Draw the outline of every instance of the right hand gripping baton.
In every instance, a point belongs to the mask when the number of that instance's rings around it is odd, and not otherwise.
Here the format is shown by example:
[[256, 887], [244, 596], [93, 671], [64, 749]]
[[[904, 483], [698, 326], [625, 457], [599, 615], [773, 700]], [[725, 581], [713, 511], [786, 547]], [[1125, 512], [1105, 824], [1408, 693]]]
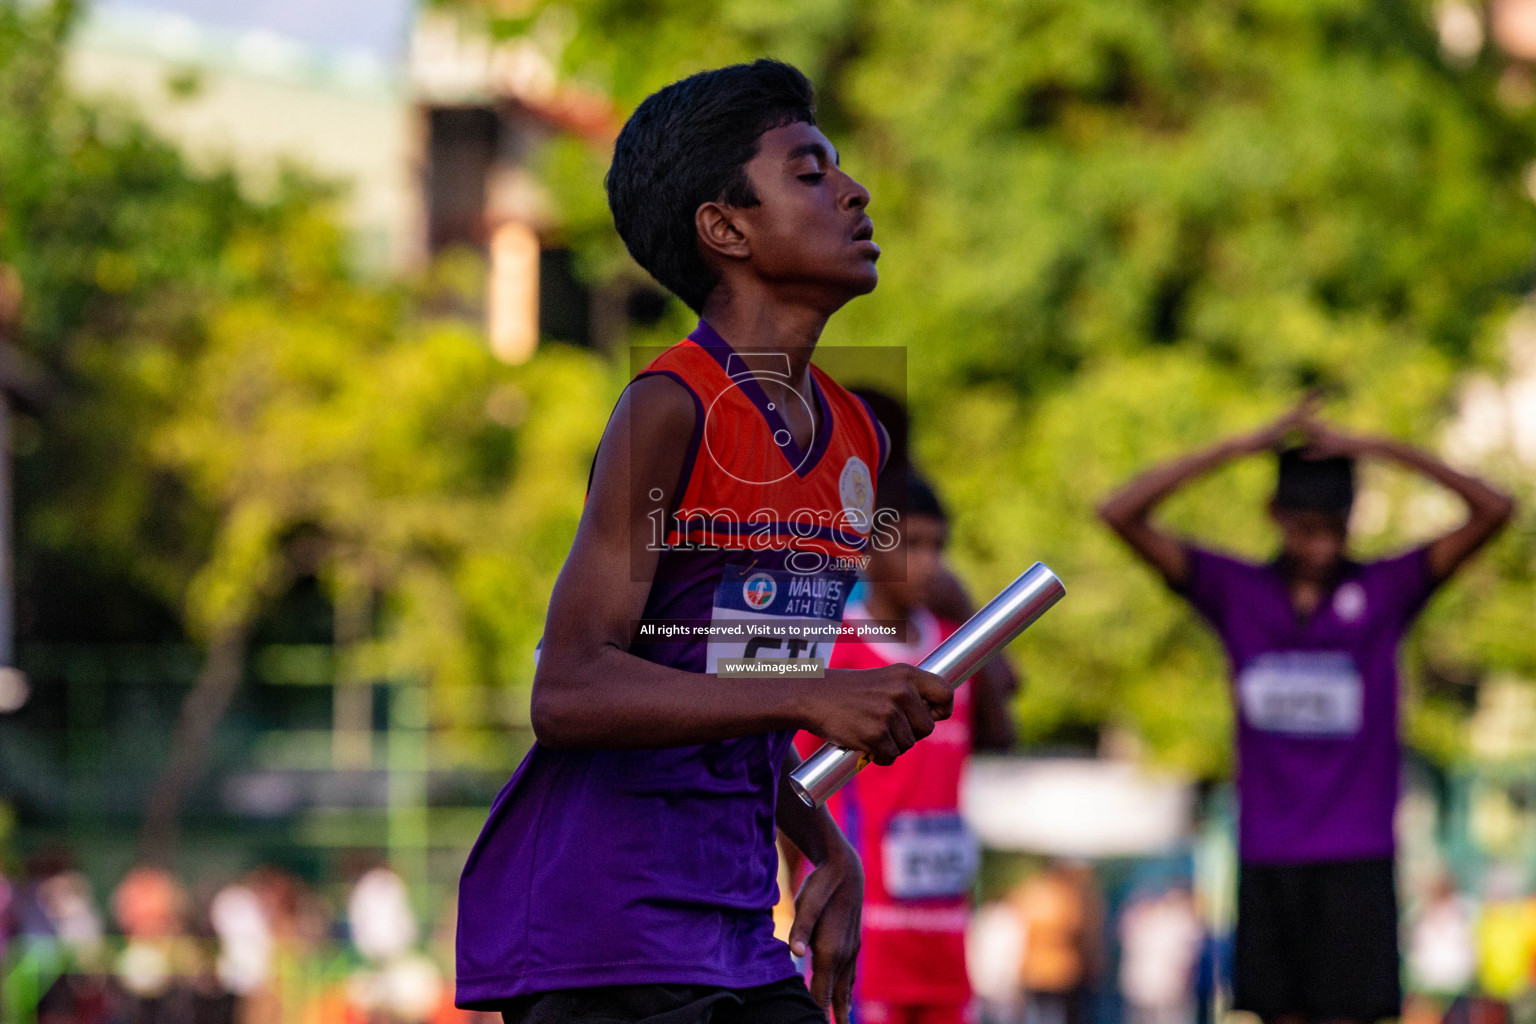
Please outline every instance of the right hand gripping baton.
[[[1065, 595], [1065, 588], [1057, 576], [1043, 563], [1037, 562], [970, 618], [916, 667], [942, 677], [950, 686], [957, 686], [1007, 645]], [[791, 789], [808, 807], [820, 806], [869, 762], [866, 754], [826, 743], [797, 767], [789, 776]]]

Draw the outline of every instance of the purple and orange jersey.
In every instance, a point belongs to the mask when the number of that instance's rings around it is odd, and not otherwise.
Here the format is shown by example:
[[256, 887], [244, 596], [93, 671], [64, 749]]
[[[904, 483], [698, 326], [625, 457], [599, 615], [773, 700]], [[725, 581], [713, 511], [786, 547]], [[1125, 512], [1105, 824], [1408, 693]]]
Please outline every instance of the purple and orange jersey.
[[[793, 735], [783, 731], [688, 747], [648, 750], [551, 750], [536, 743], [496, 801], [462, 874], [459, 905], [457, 1003], [480, 1007], [532, 992], [605, 985], [690, 984], [742, 988], [778, 982], [796, 974], [786, 946], [773, 937], [772, 909], [776, 902], [775, 804], [779, 775]], [[688, 339], [669, 349], [642, 373], [670, 375], [694, 397], [697, 415], [674, 512], [655, 528], [659, 559], [632, 654], [653, 662], [700, 674], [713, 670], [721, 658], [827, 657], [833, 634], [784, 626], [837, 626], [871, 534], [875, 475], [884, 457], [883, 436], [865, 404], [812, 366], [802, 395], [819, 425], [809, 446], [799, 447], [760, 382], [780, 370], [773, 356], [736, 352], [703, 321]], [[643, 643], [643, 624], [661, 621], [708, 624], [711, 629]], [[700, 686], [774, 685], [764, 679], [703, 677]]]

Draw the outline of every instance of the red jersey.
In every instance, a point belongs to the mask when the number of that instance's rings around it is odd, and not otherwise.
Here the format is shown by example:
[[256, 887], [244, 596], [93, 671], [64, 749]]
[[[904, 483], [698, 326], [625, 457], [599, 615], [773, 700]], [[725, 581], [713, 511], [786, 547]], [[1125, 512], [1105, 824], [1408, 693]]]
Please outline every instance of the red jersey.
[[[965, 967], [964, 941], [974, 877], [979, 864], [979, 848], [959, 817], [959, 794], [963, 767], [972, 749], [969, 685], [962, 684], [955, 692], [953, 714], [890, 766], [868, 766], [827, 803], [863, 860], [866, 880], [856, 998], [861, 1001], [895, 1004], [964, 1004], [972, 996]], [[909, 643], [872, 642], [840, 637], [828, 664], [833, 668], [868, 669], [899, 663], [915, 664], [959, 627], [920, 609], [913, 615]], [[822, 741], [802, 732], [796, 742], [802, 756], [811, 753]], [[849, 620], [869, 618], [867, 611], [855, 604], [846, 613]]]

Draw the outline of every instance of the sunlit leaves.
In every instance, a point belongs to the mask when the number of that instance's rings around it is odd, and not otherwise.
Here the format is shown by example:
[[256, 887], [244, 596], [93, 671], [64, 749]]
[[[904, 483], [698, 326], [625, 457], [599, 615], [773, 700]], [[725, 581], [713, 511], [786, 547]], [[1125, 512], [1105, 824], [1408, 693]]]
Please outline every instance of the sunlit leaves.
[[[812, 75], [844, 166], [872, 190], [882, 286], [832, 320], [823, 343], [907, 346], [917, 453], [943, 485], [956, 518], [954, 556], [980, 592], [1002, 584], [1037, 557], [1053, 563], [1072, 595], [1017, 647], [1031, 684], [1018, 705], [1025, 735], [1038, 741], [1104, 722], [1135, 728], [1158, 758], [1206, 774], [1226, 758], [1225, 665], [1204, 630], [1093, 519], [1094, 501], [1140, 467], [1256, 424], [1314, 385], [1328, 389], [1330, 416], [1432, 445], [1448, 416], [1458, 375], [1470, 365], [1498, 365], [1501, 322], [1532, 281], [1536, 214], [1520, 180], [1536, 149], [1531, 115], [1495, 100], [1496, 55], [1459, 69], [1442, 64], [1428, 5], [1377, 0], [1132, 0], [844, 0], [798, 21], [773, 0], [551, 0], [529, 8], [573, 12], [579, 30], [562, 52], [565, 73], [608, 88], [624, 109], [685, 72], [766, 54], [792, 57]], [[1428, 660], [1473, 675], [1495, 667], [1530, 672], [1515, 623], [1530, 620], [1533, 559], [1512, 535], [1430, 611], [1412, 678]], [[1167, 519], [1181, 530], [1262, 558], [1274, 543], [1262, 515], [1273, 468], [1256, 459], [1215, 475], [1169, 505]], [[553, 191], [583, 225], [594, 274], [618, 273], [600, 206], [602, 161], [589, 156], [549, 165]], [[1371, 478], [1395, 513], [1359, 545], [1376, 554], [1425, 535], [1412, 509], [1422, 485], [1388, 471]], [[1529, 494], [1529, 485], [1506, 469], [1500, 480]], [[1427, 724], [1415, 736], [1445, 736]]]

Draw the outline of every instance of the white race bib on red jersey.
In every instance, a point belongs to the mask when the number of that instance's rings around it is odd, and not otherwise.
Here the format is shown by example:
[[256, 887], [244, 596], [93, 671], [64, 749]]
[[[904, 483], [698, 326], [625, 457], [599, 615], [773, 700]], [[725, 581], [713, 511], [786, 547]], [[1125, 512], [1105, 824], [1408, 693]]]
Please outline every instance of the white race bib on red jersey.
[[885, 890], [895, 899], [927, 899], [957, 897], [969, 892], [980, 865], [980, 850], [977, 841], [958, 814], [951, 812], [910, 812], [898, 814], [891, 819], [882, 842], [882, 862]]

